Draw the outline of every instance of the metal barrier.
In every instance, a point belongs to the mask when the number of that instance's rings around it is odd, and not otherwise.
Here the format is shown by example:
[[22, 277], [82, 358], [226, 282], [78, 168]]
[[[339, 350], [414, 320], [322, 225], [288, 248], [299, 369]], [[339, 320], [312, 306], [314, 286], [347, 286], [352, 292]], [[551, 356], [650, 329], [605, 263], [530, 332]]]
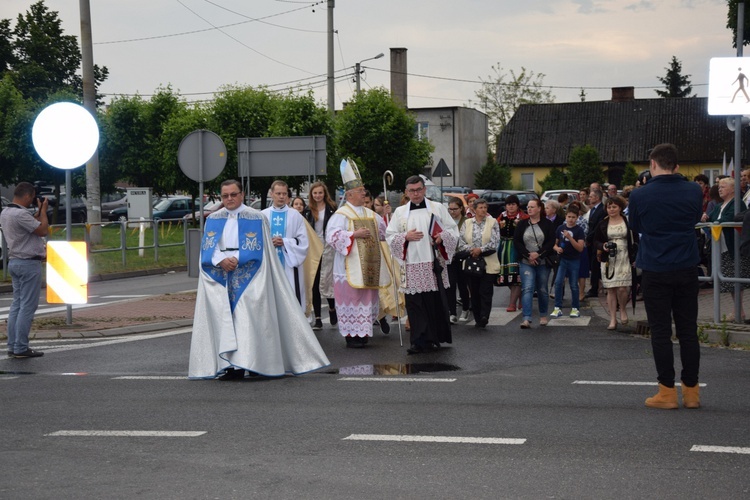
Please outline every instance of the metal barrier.
[[[708, 282], [713, 282], [713, 319], [714, 323], [721, 323], [720, 284], [723, 282], [734, 283], [734, 312], [735, 322], [740, 323], [744, 321], [741, 316], [742, 304], [742, 285], [746, 284], [750, 284], [750, 277], [746, 278], [741, 277], [741, 263], [741, 258], [734, 258], [735, 271], [734, 274], [740, 277], [728, 276], [724, 276], [721, 269], [721, 238], [715, 239], [712, 234], [708, 236], [711, 238], [711, 272], [710, 276], [700, 278], [701, 281]], [[695, 228], [702, 229], [706, 228], [710, 229], [719, 227], [724, 228], [742, 228], [742, 223], [734, 222], [728, 222], [719, 224], [707, 223], [698, 224]], [[734, 252], [735, 256], [739, 256], [739, 238], [740, 233], [735, 234], [735, 245]]]

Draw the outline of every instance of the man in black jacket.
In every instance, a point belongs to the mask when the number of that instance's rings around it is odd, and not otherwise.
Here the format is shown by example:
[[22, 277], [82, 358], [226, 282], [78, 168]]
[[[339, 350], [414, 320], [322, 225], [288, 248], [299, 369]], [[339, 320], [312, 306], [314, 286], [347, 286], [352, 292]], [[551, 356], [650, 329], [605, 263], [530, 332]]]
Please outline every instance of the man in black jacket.
[[588, 231], [586, 237], [586, 243], [589, 250], [591, 287], [586, 296], [587, 298], [598, 297], [598, 292], [601, 275], [601, 271], [600, 266], [596, 258], [596, 252], [593, 246], [594, 235], [596, 228], [606, 215], [602, 201], [603, 195], [601, 189], [592, 189], [589, 195], [589, 202], [591, 206], [589, 220]]

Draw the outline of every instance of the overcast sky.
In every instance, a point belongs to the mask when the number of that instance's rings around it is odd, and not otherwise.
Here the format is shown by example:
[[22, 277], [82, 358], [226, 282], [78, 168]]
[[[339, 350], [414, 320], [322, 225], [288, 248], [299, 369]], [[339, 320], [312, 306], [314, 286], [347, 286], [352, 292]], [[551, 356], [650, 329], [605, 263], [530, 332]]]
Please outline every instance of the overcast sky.
[[[385, 58], [363, 62], [362, 88], [389, 86], [389, 48], [408, 48], [408, 101], [409, 107], [478, 106], [475, 94], [481, 79], [487, 80], [498, 62], [507, 70], [520, 71], [521, 67], [545, 75], [544, 84], [551, 87], [556, 102], [577, 101], [582, 87], [589, 101], [610, 99], [612, 86], [636, 86], [635, 98], [656, 98], [655, 88], [662, 88], [656, 76], [663, 76], [673, 54], [683, 63], [683, 74], [690, 75], [696, 94], [706, 97], [710, 57], [734, 57], [731, 32], [726, 27], [727, 7], [723, 0], [336, 0], [334, 12], [335, 35], [336, 109], [354, 92], [353, 64], [383, 52]], [[109, 67], [110, 76], [99, 91], [109, 94], [151, 94], [160, 85], [170, 84], [189, 100], [209, 99], [224, 84], [266, 85], [279, 90], [294, 81], [313, 85], [316, 98], [326, 103], [325, 75], [327, 70], [327, 1], [282, 0], [91, 0], [95, 63]], [[46, 6], [60, 14], [66, 34], [80, 36], [79, 0], [46, 0]], [[0, 17], [14, 20], [34, 2], [27, 0], [1, 0]]]

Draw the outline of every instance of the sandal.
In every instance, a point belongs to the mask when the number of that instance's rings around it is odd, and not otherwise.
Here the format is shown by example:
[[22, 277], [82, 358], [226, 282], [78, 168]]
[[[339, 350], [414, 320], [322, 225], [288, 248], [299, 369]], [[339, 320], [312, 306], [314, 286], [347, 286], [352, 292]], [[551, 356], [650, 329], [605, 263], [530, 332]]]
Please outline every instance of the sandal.
[[529, 321], [528, 320], [524, 320], [520, 325], [521, 329], [529, 329], [530, 327], [531, 326]]
[[540, 326], [546, 326], [548, 323], [548, 317], [544, 316], [545, 317], [540, 318]]
[[508, 312], [513, 312], [517, 311], [517, 309], [515, 305], [511, 305], [506, 308], [507, 313]]

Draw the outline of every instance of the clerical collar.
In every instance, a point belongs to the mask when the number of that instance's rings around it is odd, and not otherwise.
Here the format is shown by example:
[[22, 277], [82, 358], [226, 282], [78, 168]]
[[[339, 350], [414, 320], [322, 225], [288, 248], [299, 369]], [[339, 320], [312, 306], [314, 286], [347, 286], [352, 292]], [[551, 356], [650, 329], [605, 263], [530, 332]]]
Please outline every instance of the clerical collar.
[[239, 213], [247, 208], [244, 204], [239, 204], [241, 205], [237, 208], [233, 210], [231, 210], [227, 209], [228, 213], [234, 215], [235, 215]]
[[422, 209], [426, 209], [426, 202], [423, 198], [423, 200], [421, 203], [417, 204], [410, 202], [410, 210]]

